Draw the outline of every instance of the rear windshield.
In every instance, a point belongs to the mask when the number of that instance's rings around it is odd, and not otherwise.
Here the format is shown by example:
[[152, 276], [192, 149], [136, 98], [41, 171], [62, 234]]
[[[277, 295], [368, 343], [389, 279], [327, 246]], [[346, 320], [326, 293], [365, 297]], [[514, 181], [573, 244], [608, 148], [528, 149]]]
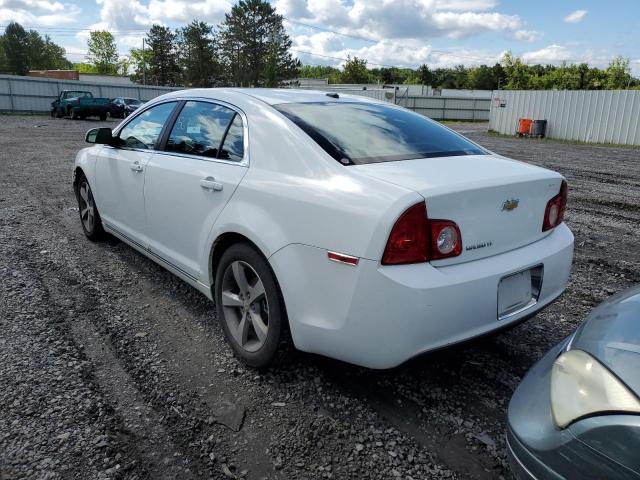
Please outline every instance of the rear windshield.
[[137, 99], [127, 98], [125, 98], [124, 101], [125, 104], [130, 105], [137, 105], [141, 104], [141, 101]]
[[339, 102], [290, 103], [273, 105], [275, 108], [299, 126], [329, 154], [334, 158], [344, 164], [363, 164], [434, 157], [487, 154], [487, 152], [459, 135], [420, 115], [400, 108], [371, 103]]

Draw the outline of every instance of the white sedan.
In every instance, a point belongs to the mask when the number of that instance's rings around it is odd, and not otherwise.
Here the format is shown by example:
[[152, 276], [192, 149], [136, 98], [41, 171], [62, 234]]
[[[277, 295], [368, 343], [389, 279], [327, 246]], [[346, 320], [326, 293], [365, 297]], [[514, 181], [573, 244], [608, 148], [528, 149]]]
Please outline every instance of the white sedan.
[[89, 240], [98, 240], [106, 231], [148, 256], [215, 301], [220, 324], [236, 354], [249, 365], [261, 368], [281, 359], [294, 347], [372, 368], [391, 368], [419, 354], [517, 324], [552, 302], [566, 287], [573, 257], [573, 235], [563, 222], [567, 193], [566, 181], [558, 173], [496, 155], [436, 122], [395, 105], [341, 94], [307, 91], [258, 89], [195, 89], [167, 94], [148, 102], [113, 130], [101, 128], [88, 131], [86, 140], [95, 145], [78, 152], [73, 175], [82, 226]]

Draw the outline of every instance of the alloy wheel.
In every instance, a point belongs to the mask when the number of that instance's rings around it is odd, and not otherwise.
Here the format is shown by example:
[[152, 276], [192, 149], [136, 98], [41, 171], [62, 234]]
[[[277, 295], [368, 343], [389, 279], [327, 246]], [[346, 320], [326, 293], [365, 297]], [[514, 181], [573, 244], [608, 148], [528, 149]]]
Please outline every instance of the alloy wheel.
[[267, 338], [269, 326], [269, 306], [263, 283], [256, 271], [246, 262], [238, 260], [232, 262], [225, 270], [222, 282], [222, 307], [225, 321], [231, 335], [240, 347], [249, 352], [256, 352], [263, 346]]
[[88, 232], [92, 232], [95, 224], [95, 207], [90, 188], [87, 182], [83, 181], [80, 186], [79, 190], [80, 198], [80, 212], [81, 220], [85, 228]]

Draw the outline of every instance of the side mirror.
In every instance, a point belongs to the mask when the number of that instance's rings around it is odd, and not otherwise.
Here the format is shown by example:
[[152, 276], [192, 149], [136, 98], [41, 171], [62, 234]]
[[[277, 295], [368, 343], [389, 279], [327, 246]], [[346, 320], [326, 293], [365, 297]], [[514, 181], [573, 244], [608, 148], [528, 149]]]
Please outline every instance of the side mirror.
[[89, 130], [86, 134], [85, 141], [88, 143], [110, 145], [114, 144], [114, 139], [112, 135], [112, 131], [111, 128], [105, 127], [96, 128]]

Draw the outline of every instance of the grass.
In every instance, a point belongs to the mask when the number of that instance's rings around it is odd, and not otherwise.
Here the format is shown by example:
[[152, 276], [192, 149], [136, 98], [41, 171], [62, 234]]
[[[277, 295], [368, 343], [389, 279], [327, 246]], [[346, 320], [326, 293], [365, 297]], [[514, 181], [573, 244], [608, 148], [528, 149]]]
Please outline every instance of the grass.
[[519, 137], [515, 135], [503, 134], [494, 130], [488, 130], [488, 134], [494, 137], [514, 139], [524, 141], [535, 141], [551, 143], [555, 143], [590, 146], [614, 148], [640, 149], [640, 145], [619, 144], [609, 143], [603, 143], [589, 142], [577, 140], [559, 139], [544, 137], [546, 138], [541, 138]]

